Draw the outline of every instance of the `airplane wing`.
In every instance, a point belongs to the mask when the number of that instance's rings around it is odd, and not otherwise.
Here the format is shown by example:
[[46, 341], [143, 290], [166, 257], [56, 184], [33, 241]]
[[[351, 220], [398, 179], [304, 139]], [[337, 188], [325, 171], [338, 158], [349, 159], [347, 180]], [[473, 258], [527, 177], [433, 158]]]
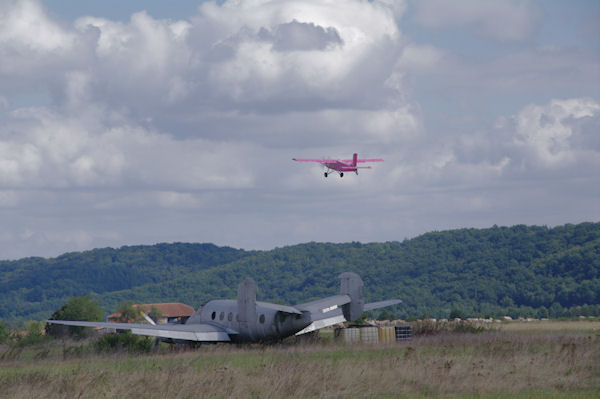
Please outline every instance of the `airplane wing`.
[[373, 159], [357, 159], [357, 163], [370, 162], [383, 162], [384, 160], [380, 158], [375, 158]]
[[347, 295], [338, 295], [329, 297], [294, 306], [301, 311], [307, 311], [316, 316], [320, 314], [324, 314], [336, 309], [340, 306], [350, 302], [351, 298]]
[[298, 310], [298, 309], [294, 307], [276, 304], [264, 302], [257, 301], [256, 304], [263, 308], [271, 309], [277, 311], [290, 314], [302, 315], [302, 312]]
[[390, 306], [401, 303], [403, 301], [399, 299], [390, 299], [392, 300], [388, 300], [382, 301], [369, 303], [365, 304], [363, 309], [364, 311], [368, 311], [384, 307]]
[[[356, 161], [357, 163], [374, 162], [383, 162], [384, 160], [380, 158], [376, 158], [372, 159], [357, 159]], [[351, 160], [342, 160], [341, 162], [347, 163], [351, 163], [354, 161], [350, 159]]]
[[297, 158], [293, 158], [294, 161], [305, 162], [311, 162], [326, 163], [330, 163], [337, 162], [337, 160], [329, 159], [307, 159]]
[[[300, 335], [333, 325], [342, 323], [347, 321], [343, 315], [341, 306], [351, 301], [349, 295], [338, 295], [295, 306], [297, 309], [309, 311], [311, 312], [312, 323], [302, 330], [295, 334]], [[402, 301], [398, 299], [392, 299], [383, 301], [369, 303], [365, 304], [363, 310], [367, 311], [389, 306], [401, 303]]]
[[181, 340], [198, 341], [231, 341], [230, 335], [238, 334], [236, 331], [205, 323], [195, 324], [158, 324], [154, 326], [149, 324], [125, 323], [94, 322], [78, 321], [47, 320], [45, 322], [56, 324], [85, 327], [100, 327], [109, 329], [130, 330], [133, 334]]
[[296, 335], [300, 335], [320, 329], [329, 326], [345, 322], [346, 320], [342, 313], [341, 306], [351, 302], [350, 296], [346, 295], [338, 295], [294, 306], [296, 308], [305, 312], [309, 312], [312, 322], [311, 324], [302, 330], [296, 333]]

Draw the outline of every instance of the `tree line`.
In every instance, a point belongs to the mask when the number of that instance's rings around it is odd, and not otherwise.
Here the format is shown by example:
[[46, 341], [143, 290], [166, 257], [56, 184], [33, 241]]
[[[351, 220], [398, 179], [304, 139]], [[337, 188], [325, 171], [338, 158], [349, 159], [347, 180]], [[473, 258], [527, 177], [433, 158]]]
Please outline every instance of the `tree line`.
[[354, 271], [363, 278], [365, 300], [373, 301], [399, 297], [403, 303], [385, 311], [391, 316], [408, 319], [422, 316], [447, 317], [452, 313], [473, 316], [549, 317], [600, 316], [600, 223], [582, 223], [553, 227], [520, 225], [482, 229], [461, 229], [428, 233], [409, 240], [366, 244], [355, 242], [339, 244], [313, 242], [265, 251], [247, 251], [208, 244], [159, 244], [151, 246], [129, 246], [116, 249], [108, 248], [67, 254], [54, 258], [32, 258], [0, 262], [0, 320], [40, 320], [48, 317], [72, 297], [88, 295], [99, 303], [105, 315], [114, 312], [121, 303], [183, 302], [196, 307], [213, 298], [235, 298], [238, 283], [247, 276], [253, 277], [259, 285], [258, 300], [294, 305], [339, 292], [338, 275], [344, 271]]

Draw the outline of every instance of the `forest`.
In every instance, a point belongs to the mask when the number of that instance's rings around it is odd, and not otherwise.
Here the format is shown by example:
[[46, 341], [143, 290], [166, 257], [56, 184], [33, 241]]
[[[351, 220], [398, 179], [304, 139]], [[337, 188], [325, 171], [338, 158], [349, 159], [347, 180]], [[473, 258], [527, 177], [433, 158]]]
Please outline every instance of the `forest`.
[[258, 300], [293, 305], [339, 292], [338, 275], [344, 271], [354, 271], [363, 278], [366, 302], [400, 297], [404, 303], [385, 310], [385, 316], [408, 319], [420, 317], [448, 317], [452, 314], [468, 317], [549, 317], [600, 316], [600, 223], [587, 222], [554, 227], [517, 225], [511, 227], [471, 228], [426, 233], [413, 239], [379, 243], [307, 243], [262, 251], [250, 251], [206, 244], [177, 243], [106, 248], [64, 254], [55, 258], [34, 257], [11, 261], [0, 261], [0, 319], [9, 322], [46, 319], [74, 296], [89, 296], [98, 302], [106, 314], [113, 312], [124, 300], [139, 303], [184, 302], [195, 308], [214, 298], [235, 298], [237, 286], [247, 275], [254, 278], [259, 285]]

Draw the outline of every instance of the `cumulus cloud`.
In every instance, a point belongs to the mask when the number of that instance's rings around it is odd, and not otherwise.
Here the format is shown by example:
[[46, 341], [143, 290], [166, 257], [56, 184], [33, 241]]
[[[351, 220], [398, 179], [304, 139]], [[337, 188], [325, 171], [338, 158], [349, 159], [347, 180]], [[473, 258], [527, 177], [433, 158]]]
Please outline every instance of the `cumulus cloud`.
[[69, 50], [73, 46], [76, 39], [74, 35], [50, 19], [39, 2], [32, 0], [22, 0], [20, 1], [7, 1], [0, 5], [0, 41], [3, 49], [27, 49], [33, 52], [49, 53], [54, 52], [64, 52]]
[[[241, 143], [223, 143], [200, 139], [176, 140], [167, 135], [133, 125], [109, 126], [97, 121], [87, 122], [85, 118], [63, 115], [44, 109], [31, 108], [14, 111], [15, 124], [0, 127], [0, 160], [0, 185], [12, 187], [46, 187], [50, 188], [89, 187], [121, 187], [126, 186], [149, 187], [175, 187], [183, 190], [226, 187], [243, 187], [252, 184], [253, 178], [250, 170], [245, 163], [243, 154], [251, 153], [253, 145]], [[9, 133], [18, 128], [21, 134], [14, 136]]]
[[[278, 1], [202, 3], [198, 15], [187, 21], [157, 20], [143, 11], [132, 15], [127, 23], [89, 16], [78, 18], [72, 26], [61, 26], [50, 18], [39, 1], [27, 0], [11, 2], [3, 6], [0, 52], [15, 52], [12, 67], [0, 71], [8, 87], [21, 67], [38, 59], [21, 79], [35, 91], [42, 85], [51, 93], [52, 105], [18, 109], [6, 115], [0, 138], [2, 170], [0, 178], [4, 185], [23, 187], [120, 186], [127, 184], [167, 184], [184, 189], [210, 187], [246, 187], [255, 183], [247, 163], [259, 152], [249, 137], [262, 137], [262, 146], [276, 146], [301, 134], [303, 145], [321, 145], [324, 131], [332, 143], [338, 141], [371, 143], [396, 141], [410, 136], [420, 129], [420, 118], [415, 107], [403, 98], [401, 79], [391, 85], [397, 54], [405, 44], [396, 23], [404, 10], [395, 3], [384, 2], [366, 3], [347, 0], [342, 4], [317, 1]], [[151, 159], [164, 159], [171, 168], [158, 168]], [[219, 119], [226, 119], [225, 129]]]
[[538, 179], [546, 180], [556, 178], [586, 181], [597, 179], [595, 171], [600, 167], [600, 141], [597, 133], [600, 129], [600, 102], [589, 98], [573, 98], [569, 99], [555, 99], [546, 104], [528, 104], [515, 114], [500, 117], [494, 126], [488, 126], [485, 130], [464, 132], [457, 135], [437, 136], [425, 146], [420, 145], [415, 149], [401, 153], [402, 160], [383, 172], [389, 189], [399, 185], [425, 192], [432, 190], [458, 190], [475, 191], [494, 186], [512, 185], [516, 181], [529, 181], [532, 187], [539, 185]]
[[598, 131], [600, 131], [600, 103], [589, 98], [562, 100], [552, 100], [549, 104], [542, 106], [532, 104], [526, 107], [515, 117], [516, 127], [515, 145], [525, 149], [530, 156], [532, 162], [539, 163], [543, 166], [558, 167], [571, 164], [577, 161], [596, 160], [600, 159], [600, 148], [598, 138]]
[[336, 46], [343, 44], [341, 39], [335, 28], [331, 27], [325, 28], [317, 26], [313, 23], [300, 23], [294, 19], [292, 22], [280, 24], [276, 27], [274, 33], [262, 28], [259, 32], [259, 37], [273, 43], [273, 49], [277, 51], [302, 51], [331, 49]]
[[[67, 25], [53, 18], [41, 0], [11, 0], [0, 3], [0, 214], [6, 230], [0, 234], [4, 257], [41, 254], [98, 246], [182, 240], [261, 248], [313, 240], [373, 240], [399, 239], [432, 229], [457, 226], [464, 219], [471, 227], [503, 222], [498, 215], [514, 206], [533, 216], [537, 200], [552, 190], [538, 183], [536, 177], [562, 175], [570, 186], [598, 164], [598, 100], [578, 94], [558, 95], [565, 88], [577, 93], [597, 77], [598, 54], [574, 47], [526, 47], [541, 22], [538, 5], [531, 2], [447, 2], [280, 0], [201, 2], [197, 14], [183, 20], [169, 20], [140, 11], [120, 21], [86, 15]], [[426, 42], [415, 43], [401, 31], [410, 4], [420, 25], [436, 29], [466, 25], [495, 42], [519, 42], [519, 51], [473, 61]], [[385, 162], [358, 176], [324, 179], [320, 167], [293, 163], [291, 157], [350, 157], [354, 151], [365, 157], [383, 157]], [[479, 117], [471, 105], [508, 93], [511, 99], [535, 92], [535, 99], [519, 100], [509, 112], [494, 109], [476, 126], [455, 123]], [[547, 221], [512, 217], [515, 223]], [[514, 189], [515, 181], [527, 181], [528, 187]]]

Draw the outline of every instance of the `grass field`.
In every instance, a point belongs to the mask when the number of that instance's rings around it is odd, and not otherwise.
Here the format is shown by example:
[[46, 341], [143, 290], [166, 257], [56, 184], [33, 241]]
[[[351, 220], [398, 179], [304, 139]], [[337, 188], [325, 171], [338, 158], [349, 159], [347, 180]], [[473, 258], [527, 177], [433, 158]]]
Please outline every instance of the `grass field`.
[[512, 330], [508, 323], [501, 329], [477, 334], [451, 333], [417, 337], [410, 341], [394, 344], [345, 346], [328, 340], [324, 343], [264, 346], [206, 345], [195, 351], [175, 352], [163, 348], [156, 353], [139, 355], [123, 353], [104, 355], [87, 351], [67, 350], [57, 341], [19, 352], [4, 348], [0, 349], [0, 397], [16, 398], [327, 398], [600, 398], [600, 333], [596, 330], [589, 333], [581, 325], [557, 326], [550, 330]]
[[499, 329], [503, 331], [533, 333], [556, 333], [561, 334], [567, 332], [573, 333], [596, 334], [600, 334], [600, 320], [596, 319], [592, 320], [566, 321], [544, 320], [537, 320], [520, 322], [516, 321], [504, 323], [500, 323]]

